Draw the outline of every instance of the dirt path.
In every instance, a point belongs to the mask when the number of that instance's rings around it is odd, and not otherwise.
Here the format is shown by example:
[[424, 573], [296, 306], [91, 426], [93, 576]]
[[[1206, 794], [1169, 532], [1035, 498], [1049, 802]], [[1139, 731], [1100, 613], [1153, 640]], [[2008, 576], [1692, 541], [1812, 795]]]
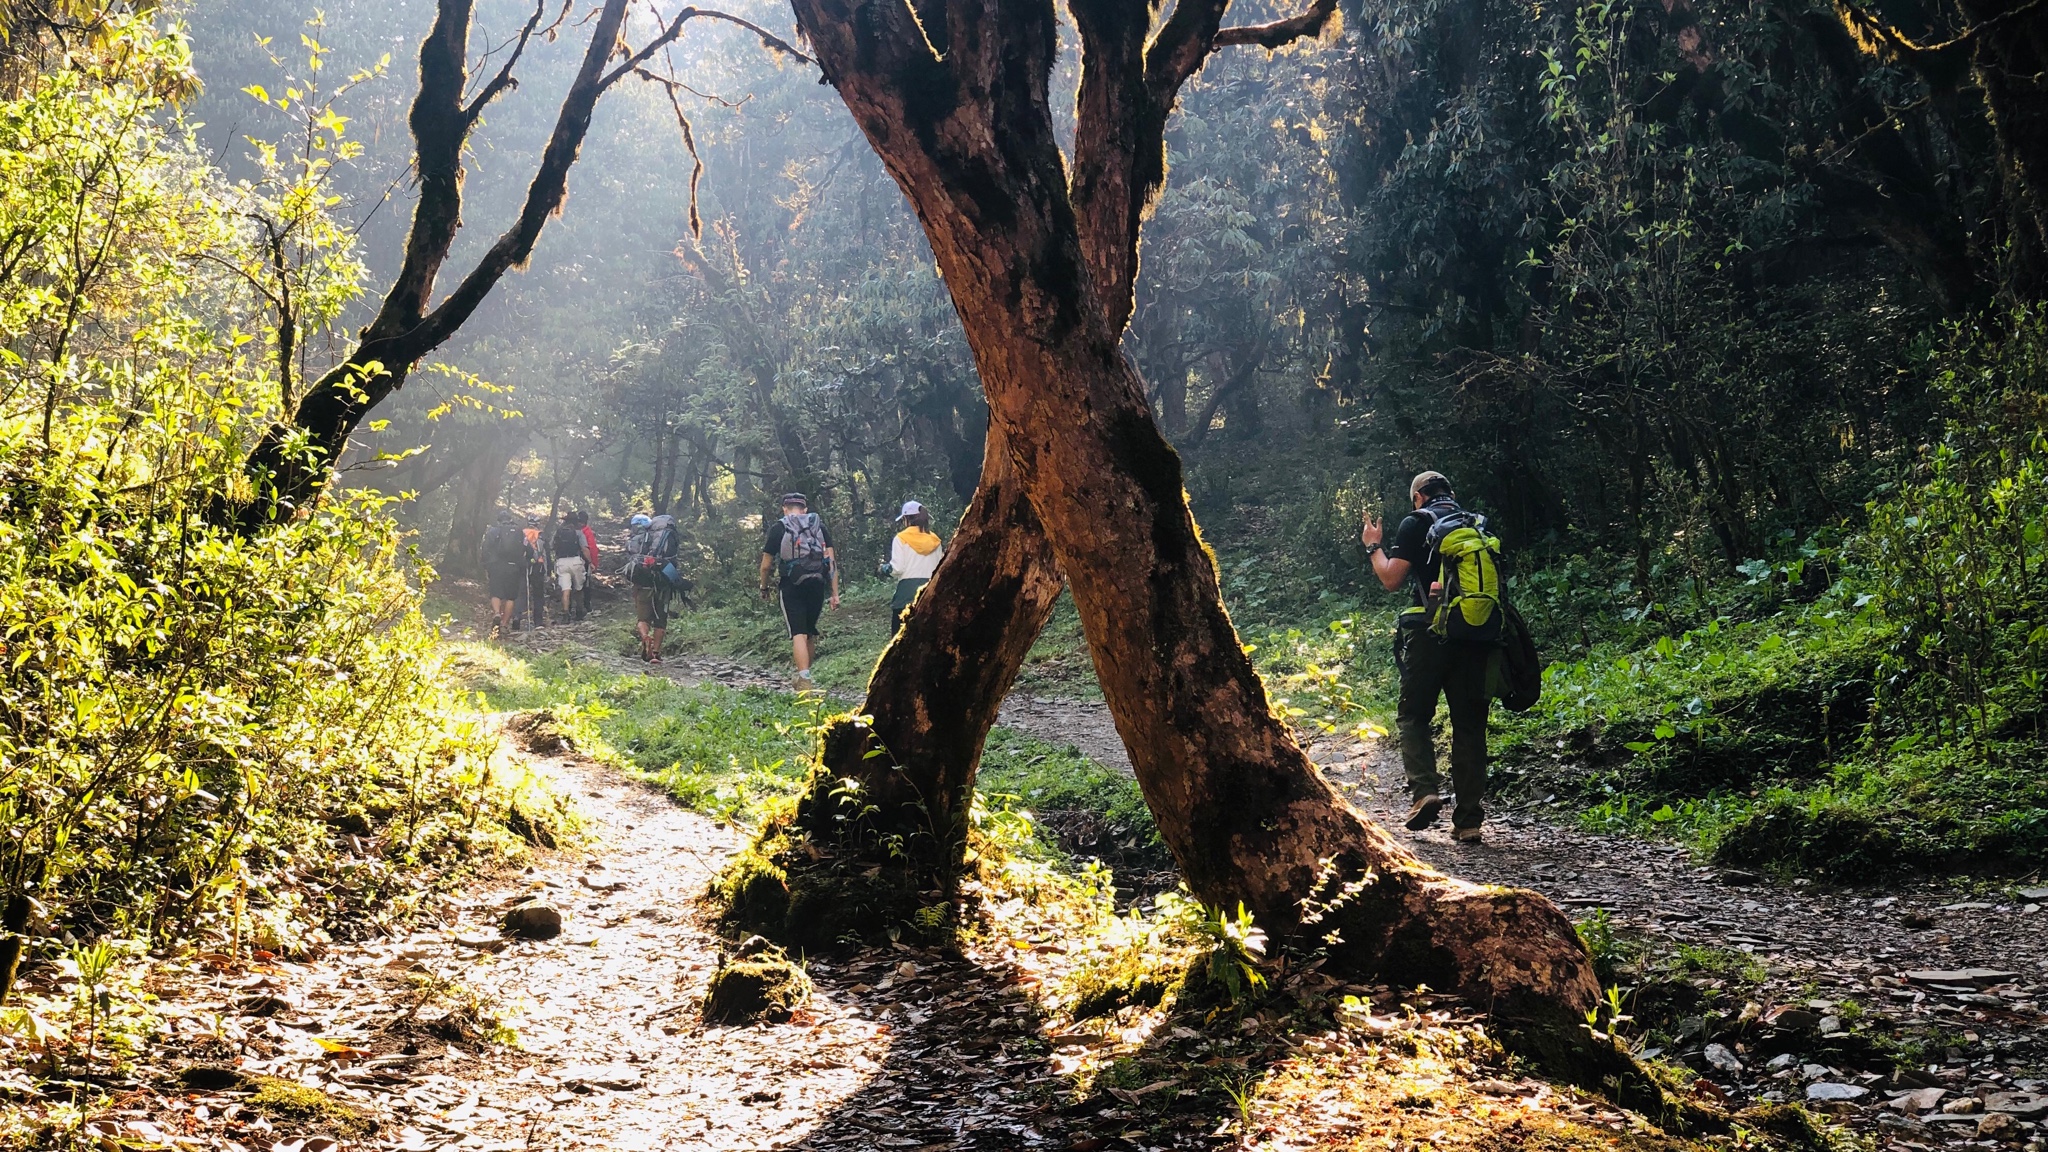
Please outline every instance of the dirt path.
[[[1028, 1148], [1069, 1143], [1060, 1116], [1044, 1110], [1051, 1059], [1009, 971], [962, 957], [899, 947], [808, 965], [817, 990], [810, 1007], [787, 1025], [709, 1028], [697, 1008], [722, 949], [694, 902], [741, 836], [600, 765], [574, 758], [535, 758], [596, 834], [594, 843], [450, 903], [440, 920], [398, 938], [337, 947], [315, 963], [278, 965], [224, 981], [216, 1004], [187, 993], [180, 1013], [224, 1012], [242, 1034], [239, 1071], [313, 1083], [380, 1116], [377, 1146], [391, 1150], [704, 1149]], [[408, 1014], [414, 987], [468, 988], [518, 1032], [518, 1049], [454, 1039], [445, 1011], [468, 997], [456, 991]], [[562, 934], [548, 941], [510, 941], [498, 932], [503, 909], [537, 896], [564, 914]], [[266, 1130], [229, 1111], [239, 1095], [183, 1103], [239, 1146], [273, 1147]], [[176, 1130], [180, 1118], [151, 1108], [147, 1122]], [[272, 1152], [322, 1152], [290, 1140]]]

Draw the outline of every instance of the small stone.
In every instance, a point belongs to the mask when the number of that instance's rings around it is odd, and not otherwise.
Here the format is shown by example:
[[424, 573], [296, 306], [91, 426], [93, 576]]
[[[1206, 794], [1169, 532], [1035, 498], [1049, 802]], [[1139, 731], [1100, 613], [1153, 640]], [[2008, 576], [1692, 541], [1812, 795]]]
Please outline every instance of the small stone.
[[552, 939], [561, 933], [562, 917], [559, 911], [542, 900], [529, 900], [513, 907], [504, 914], [501, 925], [505, 933], [525, 939], [536, 940]]
[[1819, 1014], [1804, 1008], [1786, 1005], [1782, 1005], [1775, 1008], [1764, 1018], [1766, 1023], [1785, 1031], [1804, 1033], [1814, 1029], [1820, 1025], [1821, 1019]]
[[1705, 1046], [1704, 1057], [1708, 1064], [1721, 1071], [1732, 1074], [1741, 1073], [1744, 1069], [1743, 1063], [1727, 1046], [1717, 1043], [1711, 1043]]
[[1765, 1066], [1768, 1071], [1781, 1071], [1792, 1067], [1799, 1062], [1799, 1057], [1793, 1053], [1782, 1053], [1769, 1061]]
[[2048, 887], [2031, 887], [2018, 889], [2015, 894], [2023, 899], [2030, 901], [2048, 901]]
[[1800, 1073], [1803, 1078], [1813, 1081], [1824, 1081], [1835, 1074], [1833, 1069], [1827, 1066], [1811, 1063], [1801, 1066]]
[[1978, 968], [1952, 970], [1922, 970], [1903, 973], [1903, 978], [1913, 983], [1921, 984], [1975, 986], [1980, 988], [2014, 981], [2018, 978], [2015, 972]]
[[1941, 1105], [1940, 1110], [1945, 1115], [1973, 1115], [1983, 1110], [1983, 1101], [1975, 1097], [1969, 1096], [1963, 1096], [1945, 1103]]
[[1947, 1094], [1945, 1089], [1937, 1087], [1930, 1087], [1906, 1091], [1893, 1097], [1888, 1101], [1887, 1106], [1903, 1112], [1920, 1113], [1935, 1109]]
[[2019, 1123], [2010, 1113], [1992, 1112], [1987, 1114], [1978, 1122], [1976, 1131], [1979, 1138], [2004, 1142], [2017, 1142], [2025, 1134]]
[[1913, 910], [1909, 910], [1902, 913], [1899, 918], [1901, 926], [1911, 931], [1924, 931], [1932, 928], [1935, 922], [1932, 917], [1923, 912]]
[[1881, 1113], [1877, 1121], [1879, 1127], [1894, 1129], [1909, 1135], [1929, 1134], [1933, 1131], [1929, 1126], [1914, 1117], [1889, 1113]]
[[1839, 1034], [1846, 1030], [1840, 1016], [1828, 1015], [1820, 1018], [1818, 1022], [1818, 1032], [1824, 1036], [1831, 1036]]
[[1723, 869], [1718, 874], [1717, 878], [1723, 885], [1738, 886], [1752, 886], [1762, 882], [1762, 877], [1757, 873], [1739, 869]]
[[1842, 1101], [1856, 1101], [1867, 1095], [1869, 1090], [1863, 1087], [1835, 1082], [1822, 1081], [1809, 1084], [1806, 1089], [1806, 1096], [1809, 1101], [1825, 1102]]

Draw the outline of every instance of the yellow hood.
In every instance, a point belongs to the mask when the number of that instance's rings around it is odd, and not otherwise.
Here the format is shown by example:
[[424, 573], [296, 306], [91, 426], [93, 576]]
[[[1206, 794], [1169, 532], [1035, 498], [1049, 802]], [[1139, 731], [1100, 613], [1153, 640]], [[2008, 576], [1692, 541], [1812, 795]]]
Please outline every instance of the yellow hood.
[[899, 532], [897, 538], [920, 555], [929, 555], [941, 547], [941, 540], [937, 535], [921, 528], [911, 527]]

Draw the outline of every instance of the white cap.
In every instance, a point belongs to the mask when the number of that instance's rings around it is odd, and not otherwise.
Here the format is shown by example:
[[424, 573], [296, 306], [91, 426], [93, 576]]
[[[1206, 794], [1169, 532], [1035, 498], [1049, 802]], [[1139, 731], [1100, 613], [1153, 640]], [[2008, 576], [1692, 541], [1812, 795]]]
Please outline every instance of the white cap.
[[922, 513], [924, 509], [923, 505], [917, 501], [911, 500], [904, 503], [897, 519], [901, 520], [910, 516]]

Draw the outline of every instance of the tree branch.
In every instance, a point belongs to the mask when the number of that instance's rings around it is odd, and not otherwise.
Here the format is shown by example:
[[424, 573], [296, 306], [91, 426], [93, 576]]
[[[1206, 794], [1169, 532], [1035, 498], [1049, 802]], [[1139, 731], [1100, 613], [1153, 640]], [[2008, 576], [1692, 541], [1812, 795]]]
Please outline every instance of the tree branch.
[[[462, 115], [471, 129], [487, 106], [506, 90], [518, 87], [513, 72], [544, 14], [547, 0], [535, 0], [535, 8], [516, 38], [511, 54], [499, 71], [463, 110]], [[573, 0], [564, 0], [562, 10], [546, 31], [550, 35], [560, 26], [569, 13]]]
[[698, 17], [725, 21], [753, 32], [770, 51], [791, 57], [801, 63], [816, 63], [811, 58], [774, 34], [746, 19], [717, 10], [686, 7], [680, 11], [659, 36], [640, 49], [630, 54], [626, 60], [603, 78], [600, 88], [608, 88], [625, 75], [637, 72], [653, 54], [678, 39], [687, 22]]
[[520, 214], [447, 298], [412, 329], [401, 347], [413, 361], [433, 350], [464, 323], [508, 270], [526, 263], [548, 218], [558, 213], [566, 196], [567, 177], [589, 127], [594, 108], [606, 85], [604, 66], [617, 49], [629, 0], [605, 0], [578, 74], [565, 97]]
[[1937, 57], [1967, 48], [1984, 35], [2042, 9], [2048, 0], [2029, 0], [1968, 28], [1947, 40], [1931, 44], [1921, 44], [1907, 37], [1891, 24], [1852, 0], [1836, 0], [1836, 6], [1844, 21], [1852, 30], [1874, 39], [1904, 57]]
[[1274, 50], [1286, 46], [1296, 40], [1320, 35], [1337, 9], [1337, 0], [1315, 0], [1310, 8], [1296, 16], [1264, 24], [1221, 28], [1214, 37], [1214, 47], [1249, 45]]

